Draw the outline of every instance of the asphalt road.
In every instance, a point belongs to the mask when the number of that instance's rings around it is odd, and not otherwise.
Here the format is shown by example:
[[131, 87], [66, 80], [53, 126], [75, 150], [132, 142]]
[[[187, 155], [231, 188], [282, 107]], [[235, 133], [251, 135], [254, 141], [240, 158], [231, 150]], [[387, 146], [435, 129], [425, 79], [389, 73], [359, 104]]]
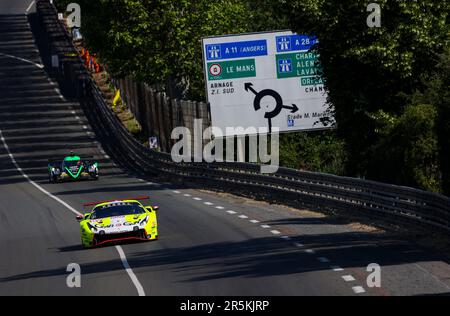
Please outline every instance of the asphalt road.
[[[39, 34], [32, 22], [34, 7], [29, 10], [30, 16], [24, 14], [32, 1], [0, 0], [0, 130], [3, 138], [0, 146], [0, 295], [137, 295], [140, 285], [146, 295], [402, 295], [445, 294], [450, 292], [450, 267], [445, 256], [419, 247], [392, 234], [369, 232], [314, 214], [207, 192], [201, 192], [188, 188], [150, 182], [129, 175], [114, 164], [114, 160], [107, 156], [77, 102], [66, 100], [41, 66], [42, 60], [36, 44]], [[90, 250], [81, 250], [79, 228], [74, 213], [64, 203], [82, 213], [85, 202], [131, 197], [150, 194], [153, 203], [162, 207], [158, 214], [160, 240], [152, 242], [127, 244]], [[65, 156], [71, 149], [82, 155], [94, 155], [100, 162], [101, 179], [96, 181], [56, 184], [48, 184], [46, 168], [48, 158]], [[66, 283], [67, 266], [72, 263], [80, 264], [82, 274], [81, 288], [69, 288]], [[368, 287], [366, 266], [374, 262], [381, 266], [381, 288]], [[129, 268], [121, 257], [120, 250], [124, 252]]]

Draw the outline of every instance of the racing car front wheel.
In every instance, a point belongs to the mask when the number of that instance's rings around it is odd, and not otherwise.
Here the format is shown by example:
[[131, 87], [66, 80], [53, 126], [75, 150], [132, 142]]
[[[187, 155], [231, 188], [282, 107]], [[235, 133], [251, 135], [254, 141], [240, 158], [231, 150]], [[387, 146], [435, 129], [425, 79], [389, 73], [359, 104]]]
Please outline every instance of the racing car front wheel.
[[52, 183], [56, 183], [57, 181], [57, 177], [55, 175], [49, 174], [49, 182]]

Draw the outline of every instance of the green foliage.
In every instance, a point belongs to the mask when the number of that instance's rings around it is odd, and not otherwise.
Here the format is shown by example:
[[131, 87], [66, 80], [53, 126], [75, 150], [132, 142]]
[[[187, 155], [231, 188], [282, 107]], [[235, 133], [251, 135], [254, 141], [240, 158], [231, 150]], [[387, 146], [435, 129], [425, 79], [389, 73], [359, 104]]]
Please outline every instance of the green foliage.
[[[417, 113], [426, 109], [416, 108], [416, 117], [410, 113], [411, 96], [418, 91], [424, 91], [427, 87], [424, 77], [430, 79], [439, 69], [438, 60], [440, 55], [449, 44], [448, 15], [450, 11], [449, 2], [437, 0], [409, 1], [394, 1], [380, 0], [375, 2], [381, 5], [381, 28], [369, 28], [366, 23], [369, 14], [366, 10], [368, 4], [373, 1], [355, 0], [330, 1], [320, 0], [279, 0], [274, 2], [275, 6], [283, 5], [285, 14], [290, 14], [291, 27], [295, 32], [316, 34], [320, 40], [319, 51], [329, 96], [339, 128], [339, 136], [345, 140], [347, 158], [346, 175], [381, 179], [386, 181], [437, 189], [439, 182], [434, 159], [417, 158], [430, 156], [429, 148], [439, 149], [435, 145], [434, 136], [426, 134], [424, 130], [415, 130], [416, 138], [431, 140], [430, 147], [399, 136], [400, 130], [407, 123], [399, 124], [406, 118], [425, 119]], [[387, 144], [410, 150], [405, 156], [384, 154]], [[390, 172], [380, 175], [379, 165]], [[421, 180], [423, 174], [432, 177], [429, 181]], [[439, 132], [442, 147], [443, 133]], [[431, 103], [436, 109], [437, 103]], [[392, 129], [392, 133], [383, 129]], [[432, 116], [429, 109], [427, 115]], [[401, 144], [400, 140], [408, 143]]]
[[206, 36], [247, 32], [250, 27], [248, 8], [244, 1], [238, 0], [199, 1], [177, 0], [150, 0], [146, 1], [134, 0], [100, 0], [96, 1], [80, 0], [82, 12], [82, 32], [86, 39], [88, 47], [97, 52], [108, 65], [110, 70], [116, 75], [133, 74], [140, 80], [153, 84], [162, 84], [167, 87], [169, 94], [178, 97], [186, 97], [198, 99], [204, 98], [204, 91], [201, 44], [201, 38]]
[[372, 154], [372, 158], [368, 163], [368, 177], [377, 180], [412, 186], [432, 191], [439, 192], [441, 185], [440, 181], [441, 177], [439, 166], [439, 156], [437, 130], [437, 124], [438, 112], [435, 106], [427, 104], [419, 104], [415, 105], [408, 105], [402, 115], [397, 118], [393, 117], [385, 118], [377, 121], [378, 129], [383, 136], [379, 142], [372, 146], [369, 150]]
[[450, 197], [450, 47], [447, 47], [446, 51], [441, 57], [438, 69], [435, 73], [432, 79], [428, 81], [430, 84], [427, 92], [429, 100], [438, 106], [439, 118], [439, 127], [440, 157], [443, 187], [442, 191]]
[[[118, 76], [132, 73], [140, 80], [165, 87], [171, 96], [201, 100], [205, 99], [201, 44], [202, 37], [287, 28], [287, 18], [277, 18], [272, 13], [272, 4], [267, 0], [218, 0], [214, 1], [200, 0], [98, 0], [94, 1], [79, 0], [82, 12], [82, 32], [89, 48], [99, 53], [100, 58], [107, 63], [111, 72]], [[57, 6], [63, 11], [70, 0], [57, 0]]]
[[344, 143], [337, 138], [335, 131], [321, 131], [313, 133], [292, 133], [280, 135], [280, 161], [281, 165], [292, 168], [304, 170], [343, 175], [346, 157], [344, 149]]
[[414, 102], [418, 103], [423, 102], [433, 104], [437, 107], [438, 115], [437, 128], [438, 132], [439, 152], [440, 164], [442, 176], [442, 192], [450, 196], [450, 47], [447, 47], [444, 53], [440, 55], [440, 60], [436, 69], [433, 73], [423, 77], [422, 81], [423, 81], [426, 88], [424, 92], [418, 92], [413, 96]]

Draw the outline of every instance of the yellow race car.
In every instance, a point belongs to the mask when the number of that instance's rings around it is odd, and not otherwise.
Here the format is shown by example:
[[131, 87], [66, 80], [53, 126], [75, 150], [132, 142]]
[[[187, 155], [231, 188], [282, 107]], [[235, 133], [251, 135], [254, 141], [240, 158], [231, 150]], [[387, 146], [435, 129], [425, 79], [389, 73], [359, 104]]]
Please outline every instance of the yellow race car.
[[109, 201], [90, 203], [84, 204], [85, 207], [93, 207], [92, 211], [83, 215], [76, 216], [80, 223], [81, 235], [81, 243], [84, 248], [89, 248], [98, 247], [108, 243], [136, 240], [148, 241], [158, 239], [158, 231], [156, 211], [160, 208], [157, 206], [144, 206], [138, 201], [150, 199], [147, 197], [138, 197], [140, 198]]

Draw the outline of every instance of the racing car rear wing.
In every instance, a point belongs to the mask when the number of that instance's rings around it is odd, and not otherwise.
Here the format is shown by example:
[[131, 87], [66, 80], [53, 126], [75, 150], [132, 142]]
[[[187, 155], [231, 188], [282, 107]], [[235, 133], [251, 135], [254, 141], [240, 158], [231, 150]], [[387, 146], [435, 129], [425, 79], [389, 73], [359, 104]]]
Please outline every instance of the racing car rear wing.
[[83, 204], [84, 207], [95, 206], [99, 204], [106, 203], [114, 202], [129, 201], [137, 201], [148, 200], [151, 198], [148, 196], [142, 196], [140, 197], [131, 198], [117, 199], [104, 201], [92, 202], [87, 203]]
[[[56, 158], [48, 159], [48, 161], [49, 163], [60, 162], [64, 161], [66, 157], [62, 157], [64, 158]], [[80, 156], [80, 159], [83, 160], [94, 159], [94, 156]]]

